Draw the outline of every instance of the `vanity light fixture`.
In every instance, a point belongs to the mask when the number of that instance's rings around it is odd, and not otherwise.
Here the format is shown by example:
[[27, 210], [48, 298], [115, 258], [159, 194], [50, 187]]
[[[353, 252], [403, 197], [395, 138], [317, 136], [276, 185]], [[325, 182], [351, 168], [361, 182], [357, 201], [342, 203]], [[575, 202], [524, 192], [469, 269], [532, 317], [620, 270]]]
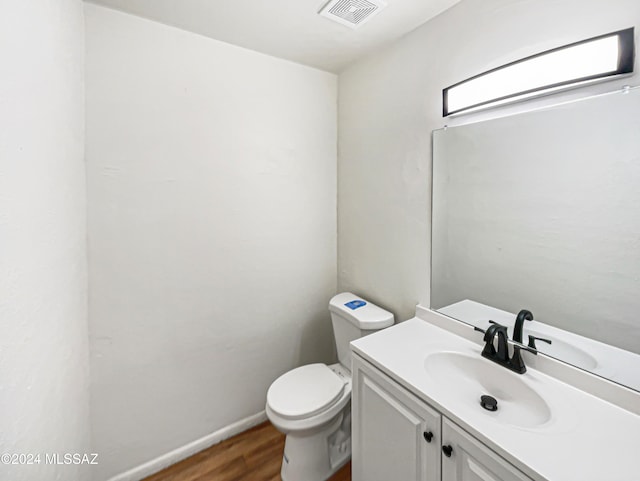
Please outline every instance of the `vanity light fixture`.
[[529, 98], [580, 85], [597, 81], [610, 79], [619, 75], [632, 73], [634, 68], [634, 28], [628, 28], [543, 52], [488, 71], [453, 85], [443, 90], [443, 117], [454, 114]]

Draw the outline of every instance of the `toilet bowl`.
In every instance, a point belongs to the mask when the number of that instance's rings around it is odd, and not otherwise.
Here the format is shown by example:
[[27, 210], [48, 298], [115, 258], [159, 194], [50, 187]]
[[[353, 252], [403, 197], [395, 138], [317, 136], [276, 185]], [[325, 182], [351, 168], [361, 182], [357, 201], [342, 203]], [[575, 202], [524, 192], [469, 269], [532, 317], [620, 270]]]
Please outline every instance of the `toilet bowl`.
[[287, 435], [285, 445], [281, 475], [283, 481], [295, 481], [304, 479], [310, 481], [321, 481], [327, 479], [350, 458], [350, 413], [351, 381], [350, 374], [339, 364], [328, 366], [324, 364], [310, 364], [290, 371], [275, 381], [268, 391], [266, 410], [268, 418], [277, 429]]
[[281, 473], [282, 481], [325, 481], [345, 464], [351, 457], [351, 353], [349, 347], [351, 341], [393, 324], [393, 314], [365, 301], [350, 293], [341, 293], [330, 300], [330, 308], [337, 350], [340, 362], [332, 365], [318, 363], [302, 366], [285, 373], [273, 382], [267, 393], [266, 412], [271, 423], [286, 436]]

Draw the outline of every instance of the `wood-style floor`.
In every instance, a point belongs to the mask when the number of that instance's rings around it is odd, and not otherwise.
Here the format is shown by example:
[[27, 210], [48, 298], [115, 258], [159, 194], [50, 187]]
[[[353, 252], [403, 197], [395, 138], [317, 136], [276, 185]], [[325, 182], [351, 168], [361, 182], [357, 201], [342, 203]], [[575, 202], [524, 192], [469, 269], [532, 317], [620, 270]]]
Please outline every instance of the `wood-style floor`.
[[[270, 423], [266, 422], [262, 424], [200, 452], [145, 479], [144, 481], [281, 481], [280, 473], [285, 436], [276, 430]], [[351, 481], [351, 467], [349, 462], [328, 481]]]

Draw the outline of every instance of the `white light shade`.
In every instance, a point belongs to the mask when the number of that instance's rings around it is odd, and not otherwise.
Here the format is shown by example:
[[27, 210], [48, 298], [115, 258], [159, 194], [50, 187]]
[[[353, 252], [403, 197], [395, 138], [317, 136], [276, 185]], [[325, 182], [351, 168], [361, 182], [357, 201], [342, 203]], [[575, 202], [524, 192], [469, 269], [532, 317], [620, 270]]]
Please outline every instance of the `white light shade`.
[[504, 103], [506, 99], [513, 99], [543, 94], [580, 83], [632, 72], [634, 51], [633, 28], [631, 28], [542, 53], [487, 72], [452, 86], [442, 92], [444, 104], [443, 116], [482, 106], [488, 106], [498, 103]]

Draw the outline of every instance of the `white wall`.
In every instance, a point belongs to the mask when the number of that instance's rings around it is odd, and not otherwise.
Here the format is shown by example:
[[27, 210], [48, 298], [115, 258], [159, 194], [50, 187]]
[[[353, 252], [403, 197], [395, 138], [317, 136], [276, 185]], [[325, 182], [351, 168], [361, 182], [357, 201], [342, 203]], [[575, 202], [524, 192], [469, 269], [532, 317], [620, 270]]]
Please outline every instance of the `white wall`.
[[[480, 72], [547, 49], [600, 34], [632, 26], [640, 27], [640, 2], [632, 0], [465, 0], [385, 49], [353, 66], [339, 76], [338, 255], [338, 290], [353, 290], [393, 310], [399, 320], [413, 316], [416, 303], [429, 304], [430, 253], [430, 213], [431, 131], [444, 125], [469, 121], [470, 116], [453, 121], [441, 118], [441, 92], [443, 88]], [[586, 95], [586, 92], [605, 91], [624, 84], [639, 83], [636, 77], [549, 97], [540, 103]], [[526, 103], [501, 110], [505, 112], [528, 108]], [[474, 118], [496, 115], [501, 111], [493, 111]]]
[[103, 455], [94, 479], [102, 480], [154, 458], [264, 409], [267, 388], [277, 376], [299, 364], [335, 359], [327, 300], [336, 292], [336, 79], [334, 75], [287, 62], [88, 3], [85, 8], [87, 37], [87, 142], [89, 222], [90, 310], [93, 448]]
[[79, 467], [44, 464], [44, 453], [83, 453], [89, 451], [89, 414], [86, 258], [84, 139], [83, 40], [82, 2], [78, 0], [0, 1], [0, 398], [0, 453], [41, 453], [41, 464], [26, 466], [0, 465], [0, 479], [13, 481], [86, 480]]

